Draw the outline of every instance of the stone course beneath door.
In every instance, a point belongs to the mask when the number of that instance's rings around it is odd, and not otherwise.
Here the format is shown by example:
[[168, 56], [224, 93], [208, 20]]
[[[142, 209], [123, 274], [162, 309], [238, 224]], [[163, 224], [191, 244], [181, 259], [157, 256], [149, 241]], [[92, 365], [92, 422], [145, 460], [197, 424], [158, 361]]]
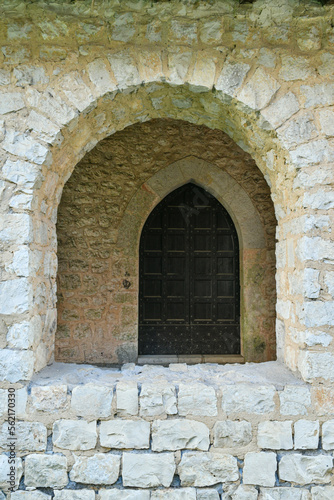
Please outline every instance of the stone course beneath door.
[[[318, 500], [333, 498], [334, 489], [331, 485], [334, 444], [334, 403], [324, 402], [321, 396], [321, 387], [305, 383], [278, 362], [221, 366], [213, 364], [187, 366], [178, 363], [169, 367], [127, 364], [121, 369], [98, 368], [93, 366], [56, 363], [36, 375], [27, 387], [17, 388], [17, 402], [20, 407], [20, 421], [17, 425], [17, 479], [20, 489], [11, 495], [12, 500], [46, 500], [52, 498], [66, 500], [219, 500]], [[5, 422], [0, 433], [0, 486], [6, 494], [6, 475], [8, 466], [6, 437], [7, 426]], [[6, 399], [6, 389], [1, 389], [0, 398]], [[8, 416], [3, 412], [2, 421]]]

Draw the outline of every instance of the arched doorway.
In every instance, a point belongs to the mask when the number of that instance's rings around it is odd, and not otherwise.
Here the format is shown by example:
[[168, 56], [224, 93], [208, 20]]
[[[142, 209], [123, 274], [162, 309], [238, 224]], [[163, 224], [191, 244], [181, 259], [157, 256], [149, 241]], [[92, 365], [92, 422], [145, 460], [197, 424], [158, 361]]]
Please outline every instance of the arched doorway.
[[240, 295], [239, 272], [239, 248], [237, 232], [229, 214], [213, 195], [192, 183], [187, 183], [169, 194], [157, 205], [148, 218], [143, 229], [140, 242], [139, 323], [139, 355], [211, 355], [240, 354]]

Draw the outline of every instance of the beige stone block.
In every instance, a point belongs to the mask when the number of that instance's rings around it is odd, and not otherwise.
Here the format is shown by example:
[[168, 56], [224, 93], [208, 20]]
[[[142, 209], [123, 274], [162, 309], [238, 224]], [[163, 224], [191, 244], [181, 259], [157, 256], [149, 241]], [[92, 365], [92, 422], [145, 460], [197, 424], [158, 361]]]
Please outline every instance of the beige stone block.
[[236, 458], [231, 455], [212, 452], [189, 452], [183, 454], [181, 461], [178, 467], [178, 471], [181, 481], [181, 486], [189, 486], [204, 487], [214, 485], [221, 482], [237, 481], [239, 477], [238, 467]]
[[325, 455], [314, 455], [310, 456], [298, 454], [284, 455], [279, 464], [279, 476], [281, 480], [296, 483], [302, 485], [312, 483], [330, 483], [331, 470], [333, 466], [333, 458]]
[[26, 457], [25, 462], [25, 485], [28, 487], [39, 488], [37, 487], [52, 488], [63, 488], [68, 484], [67, 467], [67, 460], [65, 456], [56, 454], [52, 455], [38, 454], [31, 454]]
[[75, 450], [89, 450], [95, 448], [97, 440], [96, 422], [91, 422], [89, 423], [83, 420], [67, 420], [57, 420], [53, 425], [53, 442], [54, 446], [62, 449]]
[[123, 416], [134, 415], [138, 415], [138, 391], [137, 382], [134, 381], [118, 382], [116, 387], [117, 409], [117, 413]]
[[183, 416], [193, 415], [200, 416], [213, 416], [217, 415], [217, 397], [214, 388], [203, 384], [182, 384], [179, 385], [178, 404], [179, 414]]
[[210, 445], [209, 430], [205, 424], [200, 422], [188, 420], [180, 420], [173, 419], [171, 420], [155, 420], [152, 425], [152, 451], [173, 451], [183, 449], [187, 449], [207, 451]]
[[257, 442], [259, 447], [263, 449], [286, 450], [293, 448], [292, 431], [292, 421], [285, 421], [281, 422], [277, 421], [269, 421], [265, 422], [260, 422], [258, 426], [258, 435]]
[[92, 485], [112, 485], [117, 481], [120, 469], [120, 462], [121, 456], [113, 454], [98, 453], [91, 456], [80, 456], [74, 455], [75, 462], [70, 472], [70, 477], [71, 481]]
[[176, 467], [173, 453], [131, 453], [125, 452], [123, 455], [123, 471], [122, 475], [123, 479], [123, 485], [126, 486], [144, 488], [152, 488], [161, 486], [168, 487], [171, 485]]
[[215, 423], [213, 431], [214, 435], [214, 446], [223, 448], [238, 447], [246, 446], [251, 442], [252, 438], [252, 426], [250, 422], [244, 421], [235, 421], [227, 420], [225, 421], [219, 421]]
[[100, 429], [100, 442], [103, 447], [121, 449], [128, 449], [132, 448], [137, 449], [144, 449], [149, 448], [150, 432], [150, 425], [148, 422], [141, 420], [124, 420], [116, 419], [118, 420], [106, 421], [101, 422]]
[[275, 476], [277, 468], [276, 454], [271, 452], [250, 452], [245, 455], [243, 474], [243, 481], [245, 485], [249, 484], [253, 485], [273, 487], [276, 480]]
[[71, 409], [76, 415], [91, 419], [105, 418], [111, 416], [111, 407], [113, 396], [113, 388], [101, 386], [91, 383], [83, 385], [75, 387], [72, 392], [71, 405]]
[[31, 409], [35, 411], [39, 411], [56, 412], [60, 410], [65, 409], [67, 401], [67, 385], [53, 385], [51, 386], [33, 386], [31, 389], [30, 401], [31, 405]]

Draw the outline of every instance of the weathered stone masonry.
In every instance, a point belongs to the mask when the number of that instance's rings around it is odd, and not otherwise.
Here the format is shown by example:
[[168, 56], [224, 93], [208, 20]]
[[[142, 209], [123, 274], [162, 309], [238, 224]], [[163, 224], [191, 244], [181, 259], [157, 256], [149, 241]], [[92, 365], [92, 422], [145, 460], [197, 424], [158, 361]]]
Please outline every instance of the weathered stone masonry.
[[[130, 1], [29, 3], [17, 1], [0, 3], [0, 240], [1, 256], [0, 295], [0, 371], [2, 424], [0, 466], [1, 497], [35, 499], [185, 498], [194, 499], [327, 499], [333, 497], [332, 452], [334, 355], [333, 350], [334, 300], [333, 277], [334, 246], [332, 233], [333, 219], [334, 52], [333, 6], [302, 0], [259, 1], [240, 5], [233, 0], [203, 3]], [[106, 380], [91, 368], [71, 366], [62, 376], [32, 375], [53, 362], [57, 319], [56, 287], [57, 265], [57, 213], [62, 194], [70, 191], [72, 171], [87, 168], [87, 162], [129, 133], [143, 133], [153, 120], [162, 127], [177, 120], [179, 130], [203, 130], [203, 135], [220, 134], [220, 146], [226, 133], [246, 154], [244, 167], [260, 170], [269, 187], [276, 218], [276, 322], [277, 362], [249, 367], [213, 367], [142, 368], [105, 371]], [[217, 154], [206, 157], [204, 150], [173, 156], [138, 177], [125, 207], [117, 244], [131, 252], [126, 258], [134, 260], [129, 222], [140, 202], [145, 215], [166, 194], [165, 185], [177, 170], [186, 182], [194, 176], [187, 165], [187, 157], [197, 162], [198, 183], [222, 199], [228, 195], [227, 184], [248, 193], [253, 190], [222, 168]], [[6, 428], [6, 390], [9, 385], [17, 389], [18, 445], [17, 480], [21, 480], [18, 492], [7, 496], [5, 473], [8, 462], [3, 434]], [[266, 227], [255, 199], [246, 194], [259, 228]], [[245, 241], [252, 241], [245, 226], [238, 226]], [[260, 375], [267, 365], [277, 380]], [[135, 345], [135, 316], [131, 324], [131, 344]], [[248, 345], [257, 333], [252, 322]], [[64, 348], [64, 337], [58, 336], [57, 346]], [[206, 168], [211, 169], [212, 180], [205, 178]], [[136, 222], [137, 237], [143, 220]], [[59, 266], [59, 281], [65, 271]]]

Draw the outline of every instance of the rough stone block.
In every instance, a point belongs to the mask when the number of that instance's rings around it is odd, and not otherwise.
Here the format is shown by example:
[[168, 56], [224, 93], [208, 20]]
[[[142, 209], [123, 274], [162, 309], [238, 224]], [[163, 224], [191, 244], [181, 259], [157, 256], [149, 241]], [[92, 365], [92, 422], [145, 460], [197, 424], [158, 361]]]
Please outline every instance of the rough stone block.
[[96, 422], [91, 422], [89, 423], [83, 420], [59, 420], [53, 423], [53, 443], [57, 448], [72, 450], [87, 450], [94, 449], [96, 445], [97, 439]]
[[329, 483], [331, 479], [331, 470], [333, 466], [333, 457], [322, 455], [314, 455], [310, 456], [298, 454], [291, 454], [283, 456], [279, 464], [279, 477], [281, 480], [295, 483], [303, 485], [313, 483]]
[[235, 481], [239, 480], [239, 474], [237, 460], [233, 455], [206, 452], [189, 452], [183, 454], [181, 461], [178, 467], [178, 471], [182, 486], [191, 486], [204, 487], [214, 485], [220, 482]]
[[334, 136], [334, 113], [332, 110], [328, 110], [324, 109], [325, 110], [319, 110], [319, 118], [322, 131], [326, 136]]
[[92, 490], [64, 490], [60, 491], [55, 491], [54, 494], [54, 499], [57, 500], [95, 500], [95, 492]]
[[32, 137], [29, 133], [25, 133], [10, 129], [6, 131], [5, 139], [2, 146], [6, 151], [14, 155], [28, 160], [40, 165], [44, 163], [49, 153], [49, 149]]
[[231, 62], [227, 62], [224, 66], [216, 84], [216, 89], [221, 91], [227, 95], [234, 96], [239, 88], [240, 88], [250, 68], [248, 64], [243, 63]]
[[[17, 451], [26, 451], [30, 452], [35, 451], [45, 451], [47, 443], [47, 429], [42, 423], [36, 422], [16, 422], [15, 427], [15, 435], [16, 439], [15, 444]], [[8, 433], [8, 423], [4, 423], [1, 430], [0, 437], [0, 447], [9, 452], [10, 437]]]
[[127, 490], [113, 489], [106, 490], [99, 490], [100, 500], [150, 500], [150, 490], [133, 490], [125, 489]]
[[[24, 491], [20, 490], [22, 491], [16, 491], [13, 493], [11, 493], [11, 500], [51, 500], [51, 496], [36, 490], [37, 491]], [[0, 495], [0, 499], [2, 500], [1, 497]], [[2, 498], [5, 499], [5, 497]]]
[[96, 87], [98, 91], [102, 94], [113, 91], [117, 88], [115, 83], [112, 78], [103, 59], [96, 59], [92, 62], [87, 65], [89, 76], [91, 80]]
[[238, 385], [225, 386], [222, 390], [222, 408], [228, 415], [234, 413], [236, 414], [245, 413], [264, 414], [272, 412], [275, 408], [274, 397], [276, 391], [274, 386], [255, 386], [244, 384], [236, 384]]
[[317, 449], [319, 442], [319, 430], [320, 426], [318, 421], [311, 421], [302, 419], [295, 422], [294, 427], [294, 449]]
[[185, 384], [181, 383], [179, 386], [178, 403], [179, 414], [183, 416], [193, 415], [200, 416], [217, 416], [217, 397], [214, 388], [203, 384]]
[[[151, 496], [151, 500], [165, 500], [163, 499], [170, 500], [198, 500], [198, 494], [196, 497], [196, 490], [193, 488], [177, 488], [179, 489], [158, 490], [152, 491]], [[206, 500], [208, 500], [212, 497], [206, 497]]]
[[144, 417], [157, 416], [170, 415], [177, 414], [175, 386], [161, 382], [154, 383], [156, 384], [144, 383], [142, 385], [140, 399], [140, 415]]
[[290, 152], [290, 157], [293, 164], [298, 168], [310, 166], [318, 164], [324, 161], [332, 161], [334, 156], [331, 147], [325, 139], [320, 139], [298, 146], [297, 148]]
[[125, 88], [134, 85], [138, 85], [141, 81], [138, 70], [136, 66], [135, 62], [127, 51], [121, 51], [121, 52], [110, 54], [107, 56], [113, 72], [117, 81], [119, 88]]
[[214, 489], [208, 489], [202, 488], [204, 489], [197, 489], [197, 493], [196, 500], [220, 500], [220, 497], [218, 491]]
[[87, 418], [96, 419], [109, 417], [111, 414], [111, 407], [113, 395], [113, 391], [112, 388], [99, 386], [94, 384], [89, 383], [84, 385], [75, 387], [72, 392], [71, 404], [71, 408], [76, 415]]
[[265, 72], [262, 68], [258, 68], [253, 75], [246, 84], [241, 90], [238, 94], [238, 99], [246, 105], [254, 109], [258, 110], [263, 108], [268, 105], [272, 98], [280, 87], [279, 83], [273, 78]]
[[93, 101], [93, 97], [89, 88], [84, 82], [81, 76], [76, 70], [72, 72], [68, 73], [63, 76], [60, 82], [62, 92], [66, 95], [69, 101], [81, 112], [85, 110]]
[[334, 497], [334, 487], [330, 486], [317, 486], [311, 488], [312, 500], [332, 500]]
[[35, 386], [31, 388], [31, 392], [30, 401], [32, 410], [39, 411], [55, 412], [60, 410], [65, 409], [67, 400], [67, 385], [55, 385], [53, 386]]
[[252, 438], [252, 427], [250, 423], [246, 421], [235, 421], [228, 420], [224, 421], [219, 421], [215, 423], [213, 432], [214, 434], [214, 446], [217, 447], [227, 448], [241, 446], [246, 446], [251, 442]]
[[286, 487], [278, 487], [274, 488], [269, 488], [271, 489], [263, 488], [260, 489], [260, 493], [259, 500], [310, 500], [310, 494], [308, 490], [298, 488]]
[[181, 47], [174, 49], [174, 51], [168, 54], [168, 60], [169, 76], [168, 80], [176, 84], [180, 84], [184, 83], [190, 64], [192, 56], [192, 52], [184, 48]]
[[[21, 458], [15, 458], [15, 463], [11, 464], [8, 463], [8, 456], [3, 454], [0, 457], [0, 488], [7, 489], [9, 485], [14, 487], [18, 487], [22, 476], [23, 471], [22, 462]], [[15, 466], [15, 479], [8, 475], [14, 470], [10, 468]], [[10, 479], [10, 483], [8, 483], [8, 479]], [[12, 483], [13, 480], [13, 485]]]
[[[26, 411], [27, 397], [28, 399], [27, 393], [27, 389], [25, 388], [15, 390], [15, 406], [16, 418], [24, 419], [26, 416]], [[8, 407], [8, 391], [0, 388], [0, 418], [7, 419]]]
[[328, 421], [323, 423], [322, 428], [322, 448], [325, 450], [334, 450], [334, 420], [330, 420]]
[[244, 465], [243, 472], [243, 480], [244, 484], [249, 484], [253, 485], [273, 487], [275, 484], [276, 479], [275, 476], [277, 468], [276, 454], [271, 452], [250, 452], [245, 455]]
[[27, 312], [31, 303], [32, 290], [27, 278], [19, 278], [0, 283], [0, 314], [6, 315], [17, 314], [21, 314]]
[[76, 110], [71, 107], [62, 100], [56, 93], [52, 88], [48, 87], [44, 92], [39, 92], [35, 89], [27, 90], [27, 98], [30, 106], [35, 108], [39, 110], [43, 109], [43, 113], [53, 122], [54, 121], [60, 125], [64, 125], [70, 122], [77, 114]]
[[122, 477], [124, 486], [144, 488], [149, 488], [162, 486], [169, 487], [172, 482], [176, 467], [173, 453], [131, 453], [125, 452], [123, 455], [123, 470]]
[[25, 485], [28, 487], [39, 488], [37, 487], [52, 488], [63, 488], [68, 484], [67, 467], [67, 460], [65, 456], [56, 454], [51, 455], [39, 454], [31, 454], [26, 457], [25, 462]]
[[137, 449], [144, 449], [149, 448], [150, 434], [150, 425], [147, 421], [133, 420], [135, 421], [127, 420], [117, 420], [107, 421], [101, 422], [100, 429], [100, 442], [103, 447], [121, 449], [128, 449], [132, 448]]
[[320, 352], [315, 352], [301, 351], [299, 354], [298, 367], [304, 380], [310, 382], [317, 378], [323, 378], [326, 380], [334, 380], [334, 357], [331, 353], [327, 352], [322, 353]]
[[0, 92], [0, 114], [4, 115], [5, 114], [20, 110], [21, 109], [25, 106], [25, 105], [22, 93], [14, 92], [10, 93], [6, 92]]
[[137, 382], [133, 381], [128, 381], [126, 382], [119, 382], [116, 387], [117, 409], [117, 413], [124, 416], [131, 415], [138, 415], [138, 391]]
[[32, 376], [33, 372], [34, 362], [34, 353], [31, 351], [15, 351], [7, 349], [2, 349], [0, 352], [0, 380], [2, 381], [6, 380], [12, 383], [15, 383], [21, 380], [30, 380]]
[[258, 435], [257, 442], [259, 447], [261, 448], [279, 450], [287, 450], [293, 448], [292, 431], [292, 421], [286, 421], [282, 422], [276, 421], [268, 421], [259, 423], [258, 428]]
[[305, 80], [313, 72], [306, 58], [300, 57], [296, 57], [288, 55], [284, 55], [282, 58], [282, 67], [279, 73], [280, 78], [286, 81]]
[[321, 105], [319, 106], [334, 105], [334, 84], [330, 83], [321, 83], [313, 86], [302, 85], [300, 88], [301, 93], [305, 98], [305, 108]]
[[243, 485], [239, 485], [235, 491], [236, 492], [233, 492], [231, 496], [231, 500], [257, 500], [258, 498], [258, 492], [253, 486], [245, 485], [241, 484]]
[[111, 485], [115, 483], [119, 477], [120, 465], [120, 455], [98, 453], [92, 456], [78, 456], [74, 455], [75, 462], [71, 471], [70, 472], [70, 479], [73, 481], [85, 484], [96, 485]]
[[157, 420], [152, 423], [152, 451], [173, 451], [183, 449], [189, 449], [207, 451], [210, 444], [209, 429], [204, 423], [188, 420]]
[[294, 114], [300, 109], [298, 100], [295, 95], [291, 91], [278, 99], [274, 100], [271, 104], [261, 111], [262, 116], [275, 128], [277, 128], [285, 122]]

